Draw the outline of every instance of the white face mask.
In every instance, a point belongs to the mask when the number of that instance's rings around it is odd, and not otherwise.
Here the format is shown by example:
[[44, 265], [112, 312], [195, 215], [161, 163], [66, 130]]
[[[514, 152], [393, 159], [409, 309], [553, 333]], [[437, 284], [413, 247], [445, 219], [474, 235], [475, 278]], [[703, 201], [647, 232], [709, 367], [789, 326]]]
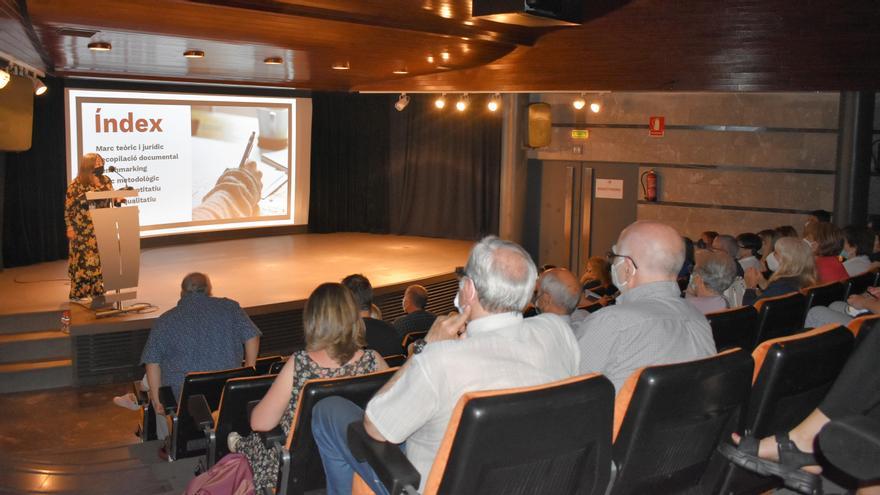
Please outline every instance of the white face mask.
[[459, 296], [459, 292], [457, 292], [454, 298], [453, 304], [459, 313], [463, 313], [460, 305]]
[[766, 260], [767, 264], [767, 268], [772, 272], [776, 272], [779, 268], [779, 262], [775, 254], [775, 252], [771, 252], [768, 256]]
[[611, 265], [611, 270], [612, 282], [619, 290], [622, 294], [625, 290], [630, 280], [624, 281], [621, 280], [618, 274], [617, 268], [624, 263], [625, 259], [621, 257], [620, 261]]

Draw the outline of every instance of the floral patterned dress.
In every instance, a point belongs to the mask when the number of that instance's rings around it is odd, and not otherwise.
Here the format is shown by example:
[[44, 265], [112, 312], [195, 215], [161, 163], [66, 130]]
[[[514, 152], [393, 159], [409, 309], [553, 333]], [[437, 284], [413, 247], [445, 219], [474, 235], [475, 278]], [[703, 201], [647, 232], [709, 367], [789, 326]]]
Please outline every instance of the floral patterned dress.
[[[289, 358], [295, 360], [294, 369], [294, 377], [291, 397], [286, 410], [281, 419], [281, 426], [286, 436], [289, 434], [299, 395], [302, 388], [306, 381], [319, 378], [333, 378], [366, 374], [377, 371], [377, 359], [380, 355], [372, 350], [364, 350], [363, 355], [356, 361], [348, 363], [344, 366], [337, 368], [323, 368], [309, 357], [307, 351], [303, 350], [293, 354]], [[265, 488], [274, 488], [279, 467], [277, 457], [273, 451], [267, 449], [257, 433], [241, 438], [236, 447], [236, 451], [245, 455], [250, 463], [253, 473], [255, 486], [258, 493]]]
[[[97, 296], [104, 293], [100, 262], [94, 228], [85, 194], [90, 191], [106, 191], [113, 190], [112, 182], [107, 176], [100, 176], [101, 185], [95, 185], [91, 183], [85, 185], [76, 179], [70, 183], [67, 189], [65, 205], [65, 225], [74, 230], [74, 237], [69, 243], [69, 266], [68, 270], [71, 283], [70, 298], [77, 299]], [[106, 207], [109, 200], [95, 202], [98, 207]]]

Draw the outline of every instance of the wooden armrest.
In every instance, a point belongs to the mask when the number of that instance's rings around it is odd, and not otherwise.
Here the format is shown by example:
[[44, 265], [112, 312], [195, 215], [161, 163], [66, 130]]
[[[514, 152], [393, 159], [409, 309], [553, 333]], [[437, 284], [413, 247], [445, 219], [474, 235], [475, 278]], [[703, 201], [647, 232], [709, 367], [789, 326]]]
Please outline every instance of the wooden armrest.
[[390, 493], [397, 494], [417, 489], [420, 482], [420, 474], [410, 462], [398, 445], [388, 442], [380, 442], [369, 436], [365, 429], [362, 421], [356, 421], [349, 425], [347, 433], [348, 445], [354, 457], [359, 461], [366, 461], [374, 470], [382, 483]]

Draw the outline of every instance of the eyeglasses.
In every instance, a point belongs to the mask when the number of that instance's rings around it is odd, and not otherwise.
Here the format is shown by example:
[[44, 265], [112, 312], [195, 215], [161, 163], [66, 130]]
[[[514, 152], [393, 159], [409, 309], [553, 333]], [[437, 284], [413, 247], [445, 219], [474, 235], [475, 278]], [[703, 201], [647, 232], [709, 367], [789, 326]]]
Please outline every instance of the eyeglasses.
[[632, 262], [634, 269], [639, 269], [635, 261], [631, 256], [614, 253], [613, 249], [607, 253], [606, 256], [609, 262], [613, 264], [615, 258], [623, 258], [628, 259]]

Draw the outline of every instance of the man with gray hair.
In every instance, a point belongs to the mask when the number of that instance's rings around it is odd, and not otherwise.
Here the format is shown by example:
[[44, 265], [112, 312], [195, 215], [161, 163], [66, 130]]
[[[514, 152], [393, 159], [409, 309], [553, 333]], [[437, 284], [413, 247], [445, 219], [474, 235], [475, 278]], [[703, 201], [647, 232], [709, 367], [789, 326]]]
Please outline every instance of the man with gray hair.
[[349, 493], [354, 471], [378, 494], [387, 493], [371, 467], [355, 460], [347, 446], [346, 431], [349, 423], [362, 420], [366, 430], [374, 439], [406, 444], [406, 455], [421, 475], [422, 491], [456, 403], [466, 392], [538, 385], [577, 375], [579, 356], [577, 344], [569, 327], [555, 315], [542, 315], [524, 319], [521, 313], [533, 293], [537, 271], [530, 257], [518, 244], [488, 236], [474, 246], [460, 280], [455, 302], [460, 312], [438, 317], [425, 339], [414, 344], [414, 353], [367, 405], [366, 412], [347, 400], [337, 397], [324, 398], [313, 410], [312, 430], [325, 468], [328, 494]]
[[724, 310], [730, 307], [729, 302], [725, 299], [724, 294], [736, 278], [736, 261], [725, 252], [717, 251], [712, 252], [704, 251], [697, 255], [697, 262], [692, 277], [686, 300], [703, 314]]
[[568, 270], [564, 268], [555, 268], [545, 271], [538, 277], [534, 305], [541, 314], [546, 313], [558, 315], [575, 330], [581, 321], [590, 315], [587, 311], [577, 309], [581, 293], [581, 286], [576, 277]]
[[685, 247], [681, 236], [674, 228], [658, 222], [638, 221], [623, 230], [609, 255], [613, 282], [621, 292], [615, 305], [604, 308], [590, 315], [580, 324], [578, 341], [581, 350], [580, 373], [599, 372], [605, 374], [619, 391], [628, 376], [641, 367], [693, 360], [711, 355], [716, 351], [709, 323], [702, 314], [680, 297], [677, 276], [685, 258]]

